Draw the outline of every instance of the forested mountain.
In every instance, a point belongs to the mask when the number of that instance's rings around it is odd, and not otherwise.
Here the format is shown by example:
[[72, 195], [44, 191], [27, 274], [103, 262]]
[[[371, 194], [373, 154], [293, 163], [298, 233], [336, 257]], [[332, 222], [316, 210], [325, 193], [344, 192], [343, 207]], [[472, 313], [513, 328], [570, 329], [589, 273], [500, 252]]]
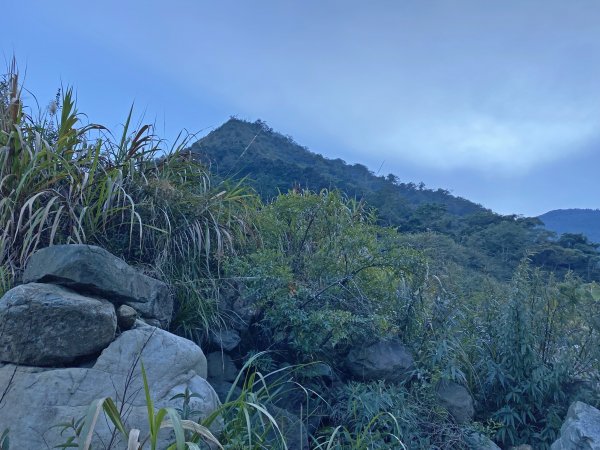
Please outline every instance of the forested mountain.
[[559, 234], [567, 233], [576, 234], [584, 234], [591, 242], [600, 243], [600, 209], [559, 209], [550, 211], [538, 217], [544, 224], [546, 228]]
[[[211, 171], [221, 178], [244, 179], [267, 201], [292, 189], [339, 189], [350, 197], [359, 199], [376, 208], [380, 224], [393, 226], [405, 233], [419, 233], [428, 232], [449, 237], [459, 246], [454, 248], [453, 257], [459, 265], [508, 280], [523, 257], [527, 256], [538, 266], [563, 274], [570, 270], [587, 279], [600, 279], [599, 258], [595, 247], [583, 237], [571, 236], [558, 239], [555, 234], [544, 229], [539, 219], [513, 215], [503, 216], [470, 201], [450, 194], [447, 190], [426, 188], [422, 183], [404, 182], [394, 175], [377, 176], [362, 164], [350, 165], [340, 159], [329, 159], [312, 152], [295, 142], [292, 137], [274, 132], [264, 121], [248, 122], [233, 118], [191, 146], [191, 151], [211, 167]], [[436, 245], [447, 245], [441, 241]]]
[[[377, 176], [362, 164], [348, 164], [340, 159], [329, 159], [312, 152], [297, 143], [290, 137], [275, 132], [262, 121], [248, 122], [233, 118], [192, 146], [192, 150], [201, 155], [202, 159], [210, 164], [213, 171], [220, 176], [248, 177], [250, 183], [265, 200], [270, 200], [280, 192], [284, 193], [293, 188], [316, 190], [332, 188], [340, 189], [350, 196], [364, 199], [372, 206], [376, 207], [382, 220], [392, 224], [404, 223], [421, 206], [434, 204], [452, 216], [461, 216], [486, 211], [482, 206], [462, 198], [454, 196], [444, 189], [430, 190], [422, 184], [401, 182], [395, 175]], [[422, 210], [416, 216], [424, 214]]]

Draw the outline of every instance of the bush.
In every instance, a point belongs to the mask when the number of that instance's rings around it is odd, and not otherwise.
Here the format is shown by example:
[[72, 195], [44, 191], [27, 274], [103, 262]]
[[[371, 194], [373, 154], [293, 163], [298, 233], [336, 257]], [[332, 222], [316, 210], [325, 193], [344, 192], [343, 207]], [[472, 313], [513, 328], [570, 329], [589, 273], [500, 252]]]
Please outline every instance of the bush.
[[418, 319], [409, 295], [422, 283], [425, 271], [424, 259], [418, 253], [396, 244], [396, 230], [375, 226], [372, 213], [361, 203], [347, 199], [337, 192], [324, 191], [320, 193], [294, 192], [280, 196], [271, 204], [264, 207], [257, 216], [258, 228], [261, 232], [262, 244], [248, 250], [244, 257], [228, 259], [227, 274], [231, 277], [242, 277], [247, 280], [248, 295], [255, 297], [264, 314], [261, 324], [267, 344], [291, 352], [290, 356], [300, 363], [318, 359], [329, 360], [352, 345], [382, 336], [402, 334], [408, 338]]

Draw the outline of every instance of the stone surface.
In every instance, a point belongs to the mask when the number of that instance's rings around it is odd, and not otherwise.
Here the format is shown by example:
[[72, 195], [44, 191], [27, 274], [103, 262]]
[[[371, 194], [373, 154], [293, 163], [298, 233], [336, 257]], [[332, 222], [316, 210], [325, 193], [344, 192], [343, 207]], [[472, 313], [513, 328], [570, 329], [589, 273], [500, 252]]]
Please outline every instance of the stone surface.
[[441, 405], [444, 406], [453, 417], [457, 423], [461, 424], [469, 422], [473, 419], [474, 413], [473, 399], [466, 388], [454, 382], [446, 380], [441, 380], [436, 387], [436, 395]]
[[219, 352], [212, 352], [207, 355], [207, 364], [208, 378], [211, 380], [234, 382], [238, 374], [238, 370], [235, 364], [229, 355]]
[[34, 283], [14, 287], [0, 299], [0, 361], [20, 364], [42, 366], [62, 365], [71, 362], [77, 358], [98, 353], [109, 345], [115, 336], [117, 321], [114, 306], [106, 300], [86, 297], [59, 286]]
[[116, 309], [117, 317], [117, 322], [119, 327], [121, 331], [125, 331], [131, 329], [135, 324], [137, 317], [137, 313], [135, 309], [127, 305], [121, 305]]
[[225, 351], [230, 351], [234, 349], [240, 344], [241, 338], [239, 332], [235, 330], [219, 330], [210, 334], [211, 343], [216, 347]]
[[169, 294], [166, 284], [140, 273], [125, 262], [100, 247], [76, 244], [78, 245], [58, 245], [45, 248], [34, 253], [28, 263], [23, 276], [24, 282], [38, 282], [59, 284], [85, 294], [90, 293], [103, 297], [117, 305], [126, 304], [137, 310], [143, 318], [156, 320], [165, 328], [170, 321], [173, 309], [173, 301]]
[[577, 401], [570, 405], [565, 421], [561, 428], [560, 437], [551, 445], [551, 450], [600, 450], [600, 411], [597, 409], [583, 402]]
[[[286, 410], [270, 404], [268, 410], [272, 414], [287, 445], [287, 450], [309, 450], [308, 434], [302, 421], [297, 416]], [[270, 431], [268, 438], [272, 443], [281, 442], [276, 437], [275, 431]], [[266, 447], [269, 448], [280, 448], [278, 447]]]
[[404, 345], [395, 339], [390, 341], [380, 341], [376, 343], [365, 347], [355, 348], [350, 351], [346, 359], [346, 365], [350, 373], [356, 377], [365, 380], [383, 380], [393, 382], [397, 382], [405, 380], [410, 377], [410, 373], [414, 368], [414, 359], [412, 355]]
[[[201, 349], [191, 342], [154, 327], [145, 326], [122, 333], [100, 356], [91, 368], [46, 369], [8, 365], [0, 366], [0, 395], [7, 391], [0, 404], [0, 429], [10, 428], [11, 448], [50, 448], [67, 440], [68, 434], [60, 436], [60, 429], [50, 427], [85, 415], [91, 402], [96, 399], [109, 396], [115, 399], [126, 398], [126, 421], [128, 426], [140, 428], [142, 437], [147, 435], [147, 415], [140, 368], [143, 361], [147, 373], [151, 394], [157, 408], [169, 406], [181, 407], [181, 400], [169, 401], [173, 396], [189, 389], [201, 397], [192, 399], [190, 407], [204, 418], [218, 407], [219, 401], [215, 392], [205, 379], [206, 373], [206, 361]], [[100, 419], [96, 429], [98, 434], [94, 448], [105, 448], [99, 444], [98, 438], [108, 443], [110, 434], [104, 419]], [[168, 430], [163, 430], [158, 448], [165, 448], [170, 435]], [[125, 448], [124, 442], [119, 442], [112, 448]]]
[[326, 363], [318, 362], [319, 363], [308, 364], [304, 369], [301, 376], [308, 378], [319, 378], [323, 379], [327, 381], [334, 381], [335, 377], [332, 367]]
[[[217, 394], [221, 402], [224, 403], [227, 401], [227, 398], [234, 384], [225, 381], [211, 380], [209, 382]], [[236, 400], [243, 393], [240, 387], [234, 387], [229, 400], [230, 401]]]
[[474, 450], [501, 450], [493, 441], [483, 434], [475, 432], [466, 435], [465, 440], [469, 449]]

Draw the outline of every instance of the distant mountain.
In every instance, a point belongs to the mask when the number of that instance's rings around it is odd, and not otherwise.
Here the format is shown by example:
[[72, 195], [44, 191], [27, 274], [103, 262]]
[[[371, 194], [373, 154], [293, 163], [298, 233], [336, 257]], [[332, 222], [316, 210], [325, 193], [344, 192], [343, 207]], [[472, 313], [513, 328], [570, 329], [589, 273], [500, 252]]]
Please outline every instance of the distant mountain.
[[560, 209], [548, 212], [538, 217], [544, 224], [546, 228], [559, 234], [565, 233], [584, 234], [591, 242], [600, 243], [600, 210], [596, 209]]
[[479, 205], [460, 197], [454, 196], [444, 189], [431, 190], [420, 184], [401, 182], [395, 175], [377, 176], [362, 164], [348, 164], [340, 159], [329, 159], [313, 152], [295, 142], [292, 138], [275, 132], [262, 121], [248, 122], [232, 118], [193, 145], [190, 149], [199, 155], [217, 175], [236, 178], [247, 177], [250, 183], [264, 199], [268, 200], [295, 187], [315, 190], [337, 188], [351, 196], [364, 199], [371, 205], [377, 208], [379, 217], [385, 222], [396, 225], [406, 222], [417, 209], [425, 205], [434, 205], [449, 216], [460, 217], [488, 210]]

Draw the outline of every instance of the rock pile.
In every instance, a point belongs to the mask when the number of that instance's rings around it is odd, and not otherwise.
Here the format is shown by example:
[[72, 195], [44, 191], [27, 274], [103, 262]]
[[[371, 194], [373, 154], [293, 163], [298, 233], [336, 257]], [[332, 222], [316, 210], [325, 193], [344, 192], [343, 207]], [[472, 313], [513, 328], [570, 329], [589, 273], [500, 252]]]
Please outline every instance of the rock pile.
[[[52, 448], [65, 442], [70, 435], [62, 435], [56, 425], [84, 417], [90, 404], [96, 399], [110, 396], [121, 405], [128, 424], [146, 433], [146, 406], [141, 376], [141, 362], [145, 366], [155, 407], [174, 406], [170, 399], [188, 389], [198, 395], [192, 398], [190, 407], [202, 417], [207, 416], [220, 405], [217, 395], [207, 381], [207, 362], [203, 352], [196, 344], [152, 325], [168, 325], [174, 305], [165, 284], [138, 272], [123, 261], [98, 247], [84, 245], [50, 246], [34, 254], [26, 270], [23, 284], [12, 289], [0, 300], [0, 430], [10, 429], [11, 448]], [[106, 424], [99, 420], [96, 439], [105, 443], [111, 441], [111, 432]], [[170, 438], [169, 431], [164, 431], [164, 443]]]

